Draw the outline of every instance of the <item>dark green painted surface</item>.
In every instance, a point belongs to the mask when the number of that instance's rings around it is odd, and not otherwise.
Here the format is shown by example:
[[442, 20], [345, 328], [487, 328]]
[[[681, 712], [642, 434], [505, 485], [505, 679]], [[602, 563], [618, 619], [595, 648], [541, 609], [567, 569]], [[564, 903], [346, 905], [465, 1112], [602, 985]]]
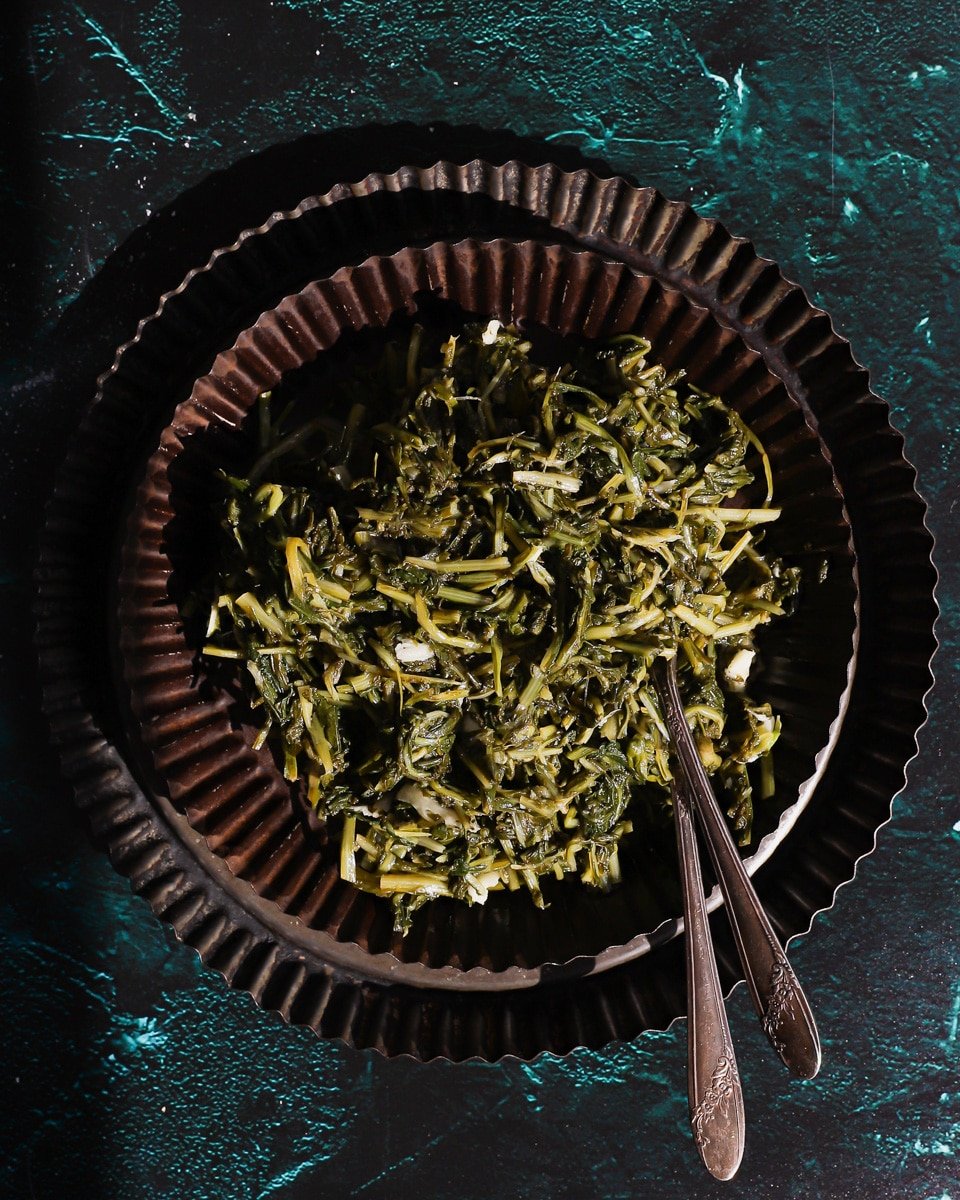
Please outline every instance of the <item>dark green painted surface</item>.
[[[958, 577], [957, 486], [960, 224], [960, 24], [953, 4], [706, 1], [444, 4], [243, 0], [189, 4], [172, 0], [60, 1], [5, 9], [10, 169], [3, 183], [6, 221], [0, 516], [3, 640], [0, 700], [4, 986], [0, 1176], [4, 1195], [31, 1197], [440, 1197], [796, 1197], [960, 1200], [960, 939], [954, 921], [960, 887], [956, 736]], [[729, 1005], [746, 1088], [749, 1139], [741, 1175], [726, 1188], [703, 1179], [686, 1129], [684, 1026], [610, 1051], [524, 1065], [422, 1067], [347, 1051], [263, 1014], [202, 970], [93, 848], [37, 730], [27, 611], [38, 502], [96, 375], [160, 294], [209, 253], [208, 229], [182, 229], [179, 246], [138, 283], [137, 268], [177, 213], [148, 222], [211, 172], [301, 134], [391, 121], [475, 123], [571, 146], [724, 220], [776, 260], [830, 312], [892, 406], [929, 501], [942, 574], [939, 679], [919, 757], [874, 855], [793, 954], [821, 1018], [826, 1064], [817, 1082], [789, 1081], [766, 1053], [742, 988]], [[238, 200], [223, 219], [237, 230], [300, 198], [297, 181], [285, 181], [265, 208], [261, 191]], [[303, 194], [351, 160], [334, 139], [303, 177]], [[67, 315], [53, 341], [39, 337]]]

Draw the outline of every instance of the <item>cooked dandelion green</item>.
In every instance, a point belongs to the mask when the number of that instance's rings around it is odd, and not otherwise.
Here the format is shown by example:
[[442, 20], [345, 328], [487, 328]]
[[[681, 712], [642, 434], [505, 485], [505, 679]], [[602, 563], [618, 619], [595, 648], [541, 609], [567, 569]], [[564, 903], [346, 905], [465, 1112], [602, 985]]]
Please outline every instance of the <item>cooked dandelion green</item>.
[[[340, 822], [340, 875], [356, 886], [393, 899], [397, 929], [407, 930], [414, 909], [434, 895], [482, 903], [493, 888], [527, 889], [542, 906], [541, 878], [576, 873], [584, 883], [606, 887], [620, 878], [619, 845], [636, 818], [668, 803], [668, 737], [648, 669], [657, 655], [678, 655], [681, 687], [705, 766], [718, 783], [741, 844], [750, 840], [753, 792], [746, 764], [759, 760], [760, 789], [772, 791], [771, 748], [779, 733], [779, 719], [743, 694], [753, 657], [752, 631], [782, 613], [797, 587], [797, 573], [760, 553], [763, 526], [776, 519], [769, 463], [757, 438], [729, 408], [648, 360], [649, 343], [626, 334], [554, 371], [537, 364], [520, 333], [493, 323], [469, 326], [428, 357], [418, 328], [358, 385], [345, 422], [321, 414], [297, 425], [289, 409], [275, 416], [269, 395], [261, 398], [258, 416], [260, 455], [245, 479], [229, 478], [223, 539], [205, 652], [245, 663], [253, 706], [264, 714], [258, 742], [271, 739], [288, 780], [300, 779], [318, 815]], [[744, 461], [752, 443], [765, 470], [766, 501], [755, 508], [727, 505], [753, 478]]]

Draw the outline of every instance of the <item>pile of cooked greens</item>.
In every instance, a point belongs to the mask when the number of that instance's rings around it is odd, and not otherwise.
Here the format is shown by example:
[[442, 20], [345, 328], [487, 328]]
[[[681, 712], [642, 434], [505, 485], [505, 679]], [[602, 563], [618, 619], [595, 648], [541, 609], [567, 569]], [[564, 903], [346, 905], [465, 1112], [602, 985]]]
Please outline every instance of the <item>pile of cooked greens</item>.
[[[520, 332], [495, 322], [468, 326], [429, 354], [419, 327], [353, 384], [350, 401], [319, 405], [306, 420], [301, 399], [278, 412], [267, 393], [256, 414], [259, 454], [245, 478], [226, 477], [223, 532], [204, 653], [244, 663], [252, 706], [263, 715], [257, 745], [270, 738], [289, 781], [299, 780], [309, 803], [340, 839], [340, 875], [358, 887], [392, 899], [400, 931], [425, 899], [442, 895], [481, 904], [493, 888], [527, 889], [542, 907], [541, 879], [575, 872], [584, 883], [605, 887], [620, 879], [619, 845], [646, 804], [669, 804], [668, 735], [648, 670], [656, 656], [677, 655], [687, 718], [742, 845], [749, 840], [753, 808], [750, 762], [762, 796], [772, 791], [771, 749], [779, 733], [779, 719], [744, 694], [756, 627], [782, 614], [797, 589], [797, 572], [761, 555], [762, 529], [775, 518], [769, 462], [757, 438], [733, 411], [648, 359], [649, 344], [637, 336], [621, 335], [554, 370], [539, 365]], [[766, 500], [756, 508], [725, 504], [753, 480], [744, 460], [752, 444], [765, 474]]]

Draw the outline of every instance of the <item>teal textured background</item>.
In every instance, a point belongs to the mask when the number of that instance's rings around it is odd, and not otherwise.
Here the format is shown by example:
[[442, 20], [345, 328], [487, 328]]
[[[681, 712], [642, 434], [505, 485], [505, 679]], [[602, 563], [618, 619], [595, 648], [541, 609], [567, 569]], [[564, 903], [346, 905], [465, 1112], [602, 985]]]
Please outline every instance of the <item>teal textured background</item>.
[[[416, 1197], [756, 1197], [960, 1200], [960, 938], [954, 921], [960, 885], [956, 749], [958, 573], [956, 548], [960, 254], [960, 20], [953, 4], [758, 1], [450, 3], [136, 0], [14, 5], [6, 30], [8, 164], [2, 195], [8, 237], [3, 284], [0, 591], [4, 636], [0, 697], [4, 991], [1, 1187], [13, 1197]], [[792, 954], [820, 1015], [826, 1066], [816, 1082], [791, 1082], [767, 1053], [742, 987], [729, 1004], [746, 1090], [749, 1146], [737, 1181], [723, 1187], [703, 1178], [686, 1128], [685, 1025], [607, 1051], [519, 1064], [420, 1067], [347, 1050], [286, 1026], [202, 970], [93, 848], [37, 730], [28, 612], [39, 503], [97, 372], [157, 301], [130, 294], [77, 306], [128, 253], [124, 241], [176, 209], [177, 196], [211, 173], [299, 134], [396, 121], [474, 123], [576, 148], [749, 236], [835, 318], [907, 437], [940, 546], [942, 651], [920, 757], [871, 858]], [[252, 200], [249, 225], [266, 218]], [[171, 261], [171, 287], [184, 267]]]

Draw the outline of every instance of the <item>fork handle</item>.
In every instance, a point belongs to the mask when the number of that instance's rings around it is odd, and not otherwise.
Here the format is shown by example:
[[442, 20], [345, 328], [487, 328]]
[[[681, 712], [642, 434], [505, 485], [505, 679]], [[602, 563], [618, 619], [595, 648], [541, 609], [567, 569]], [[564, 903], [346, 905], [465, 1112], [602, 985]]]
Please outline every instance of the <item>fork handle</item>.
[[735, 845], [704, 768], [686, 718], [679, 693], [674, 660], [659, 660], [655, 668], [655, 681], [665, 713], [668, 730], [704, 834], [721, 890], [739, 955], [758, 1016], [770, 1042], [788, 1068], [801, 1078], [814, 1078], [821, 1066], [821, 1047], [815, 1020], [805, 995], [758, 898]]
[[710, 933], [692, 813], [682, 785], [672, 784], [675, 825], [683, 896], [688, 1008], [688, 1093], [692, 1136], [703, 1163], [715, 1178], [728, 1181], [735, 1174], [743, 1157], [745, 1126], [742, 1090], [723, 1000]]

